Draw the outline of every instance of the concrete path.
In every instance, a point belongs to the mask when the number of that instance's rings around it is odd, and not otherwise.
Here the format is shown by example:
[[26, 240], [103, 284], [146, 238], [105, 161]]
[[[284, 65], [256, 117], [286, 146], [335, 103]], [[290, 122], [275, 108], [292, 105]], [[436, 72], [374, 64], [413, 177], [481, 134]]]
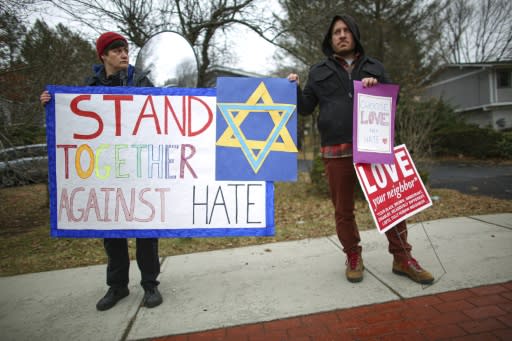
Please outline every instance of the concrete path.
[[482, 286], [388, 302], [335, 310], [264, 322], [259, 322], [237, 326], [220, 328], [198, 332], [145, 339], [153, 341], [202, 341], [206, 340], [225, 341], [341, 341], [347, 340], [362, 341], [406, 341], [417, 340], [482, 341], [498, 340], [507, 341], [512, 340], [512, 281], [504, 283]]
[[336, 236], [168, 257], [163, 258], [160, 289], [165, 303], [154, 309], [141, 308], [142, 291], [138, 284], [139, 276], [136, 264], [132, 262], [131, 273], [130, 295], [109, 311], [97, 312], [94, 305], [105, 292], [105, 266], [94, 266], [0, 278], [0, 329], [4, 340], [139, 340], [277, 320], [348, 308], [406, 299], [485, 285], [509, 282], [512, 278], [512, 213], [438, 220], [409, 226], [409, 236], [415, 258], [437, 278], [433, 285], [423, 286], [391, 273], [392, 256], [387, 252], [387, 239], [374, 230], [362, 232], [363, 256], [366, 268], [364, 282], [351, 284], [344, 278], [345, 258]]

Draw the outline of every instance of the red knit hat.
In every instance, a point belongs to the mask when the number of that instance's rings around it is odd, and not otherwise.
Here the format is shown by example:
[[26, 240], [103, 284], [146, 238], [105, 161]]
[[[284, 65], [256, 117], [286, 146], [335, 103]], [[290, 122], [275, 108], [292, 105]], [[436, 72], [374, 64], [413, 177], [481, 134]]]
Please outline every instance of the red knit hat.
[[98, 38], [96, 42], [96, 46], [97, 54], [100, 60], [101, 60], [101, 56], [109, 45], [115, 41], [119, 41], [119, 40], [123, 41], [127, 46], [128, 44], [126, 38], [119, 34], [114, 32], [105, 32]]

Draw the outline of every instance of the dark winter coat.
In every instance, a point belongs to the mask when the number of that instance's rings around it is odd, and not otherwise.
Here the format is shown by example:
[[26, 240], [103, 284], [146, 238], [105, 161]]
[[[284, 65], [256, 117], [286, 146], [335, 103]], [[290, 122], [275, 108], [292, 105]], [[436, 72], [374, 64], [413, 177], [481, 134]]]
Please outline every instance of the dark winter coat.
[[88, 77], [84, 83], [88, 86], [123, 86], [146, 87], [153, 87], [152, 83], [147, 76], [149, 72], [142, 72], [130, 64], [127, 70], [123, 70], [107, 78], [102, 64], [93, 65], [93, 76]]
[[[302, 92], [299, 87], [298, 104], [298, 112], [303, 115], [311, 114], [317, 105], [319, 105], [319, 115], [317, 119], [317, 125], [321, 139], [321, 145], [325, 146], [346, 143], [352, 143], [353, 113], [353, 80], [360, 80], [367, 77], [375, 77], [379, 83], [391, 83], [382, 64], [376, 59], [366, 56], [360, 41], [360, 34], [356, 22], [350, 16], [342, 15], [333, 18], [323, 42], [322, 49], [326, 57], [325, 60], [311, 67], [307, 82]], [[352, 33], [355, 41], [356, 49], [359, 57], [350, 75], [333, 56], [334, 52], [331, 46], [331, 32], [335, 22], [340, 19], [344, 21]]]

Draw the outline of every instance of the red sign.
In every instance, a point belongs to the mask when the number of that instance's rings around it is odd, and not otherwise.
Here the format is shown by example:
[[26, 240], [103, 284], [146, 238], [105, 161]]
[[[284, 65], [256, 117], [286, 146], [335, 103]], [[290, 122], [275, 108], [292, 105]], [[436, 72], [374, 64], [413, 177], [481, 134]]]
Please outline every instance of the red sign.
[[394, 148], [394, 164], [378, 164], [358, 163], [354, 164], [355, 169], [360, 183], [371, 210], [376, 226], [380, 233], [385, 232], [400, 222], [432, 205], [432, 202], [420, 177], [405, 145], [401, 145]]

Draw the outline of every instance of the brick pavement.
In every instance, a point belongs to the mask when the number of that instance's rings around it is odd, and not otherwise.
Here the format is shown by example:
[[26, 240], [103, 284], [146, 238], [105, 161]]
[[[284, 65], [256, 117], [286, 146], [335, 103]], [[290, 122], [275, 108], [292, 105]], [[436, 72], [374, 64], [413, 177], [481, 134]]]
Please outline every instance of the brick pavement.
[[512, 281], [504, 283], [460, 290], [432, 295], [326, 312], [278, 320], [217, 329], [193, 333], [156, 338], [152, 341], [273, 341], [369, 340], [464, 340], [512, 340]]

